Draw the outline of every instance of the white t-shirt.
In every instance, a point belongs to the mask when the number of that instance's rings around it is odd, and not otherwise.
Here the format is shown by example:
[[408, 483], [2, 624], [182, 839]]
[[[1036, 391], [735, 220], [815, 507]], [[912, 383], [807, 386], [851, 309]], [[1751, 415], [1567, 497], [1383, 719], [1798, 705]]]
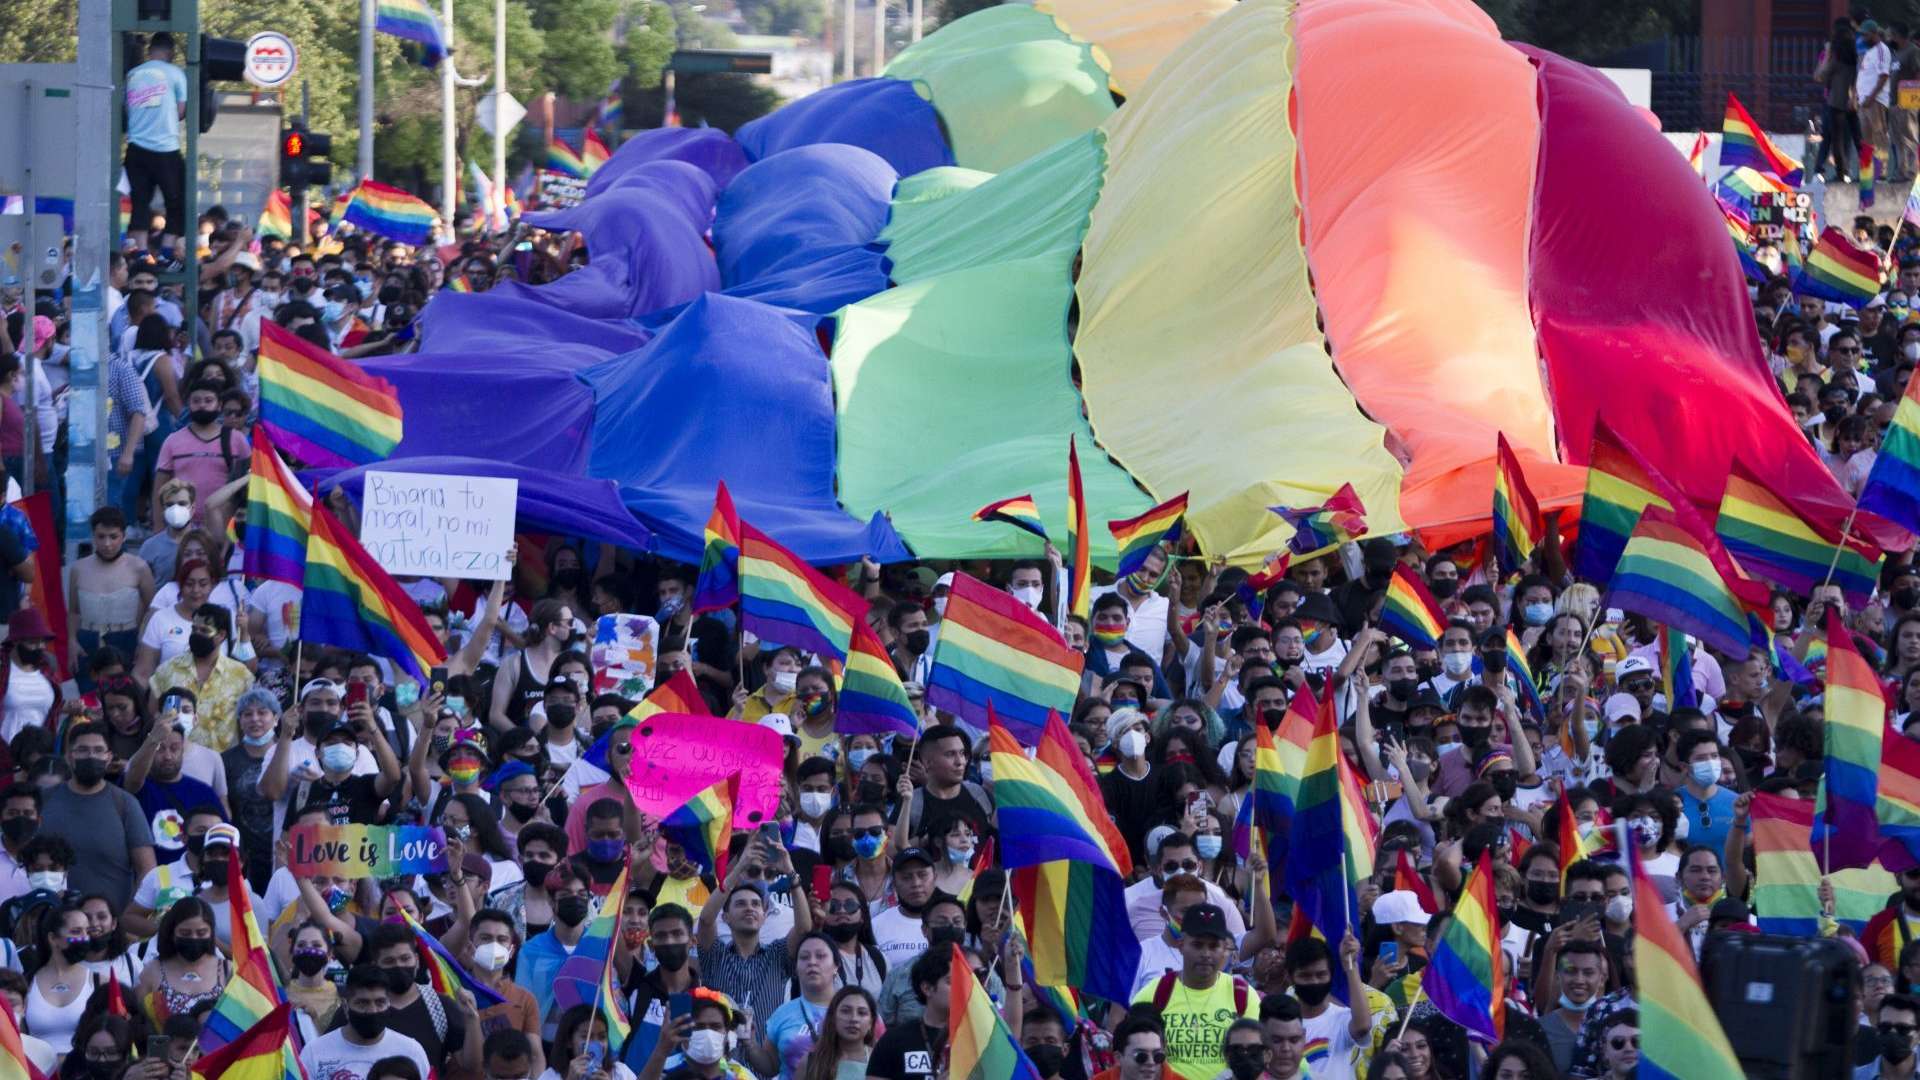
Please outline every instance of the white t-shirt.
[[928, 948], [920, 918], [908, 916], [900, 907], [895, 906], [872, 918], [872, 927], [877, 945], [891, 970], [903, 964], [909, 965]]
[[[517, 635], [524, 634], [530, 622], [526, 612], [517, 602], [508, 602], [498, 622]], [[498, 628], [493, 632], [482, 658], [482, 662], [500, 665], [505, 640]], [[469, 614], [469, 621], [476, 627], [486, 607], [486, 600], [483, 596]]]
[[[322, 774], [313, 744], [303, 735], [289, 741], [289, 765], [287, 795], [275, 803], [274, 812], [274, 831], [277, 836], [285, 826], [288, 802], [298, 792], [300, 783], [318, 780]], [[364, 746], [356, 746], [356, 759], [350, 775], [374, 775], [378, 773], [378, 766], [371, 752]], [[278, 751], [278, 742], [269, 746], [261, 765], [263, 777], [270, 767]]]
[[187, 651], [192, 628], [191, 618], [180, 616], [173, 604], [154, 610], [141, 634], [140, 644], [157, 650], [159, 663], [163, 663]]
[[363, 1046], [349, 1042], [346, 1037], [348, 1029], [343, 1028], [324, 1034], [308, 1043], [300, 1058], [309, 1080], [366, 1080], [373, 1065], [385, 1057], [404, 1056], [411, 1059], [423, 1079], [431, 1074], [431, 1067], [421, 1045], [410, 1037], [392, 1030], [385, 1030], [375, 1044]]
[[276, 648], [283, 648], [290, 639], [297, 637], [302, 590], [286, 582], [268, 580], [260, 583], [249, 595], [248, 608], [263, 614], [269, 643]]
[[0, 719], [0, 740], [10, 744], [19, 732], [29, 727], [43, 726], [56, 700], [55, 689], [47, 677], [37, 670], [23, 668], [9, 661], [11, 669], [4, 704], [4, 717]]
[[1886, 107], [1890, 102], [1892, 56], [1889, 47], [1883, 42], [1866, 47], [1860, 52], [1856, 81], [1856, 92], [1861, 104], [1873, 102]]
[[[237, 618], [244, 616], [250, 597], [249, 591], [241, 578], [228, 577], [215, 584], [209, 595], [209, 601], [232, 612]], [[179, 585], [175, 582], [168, 582], [157, 590], [149, 605], [150, 610], [175, 607], [179, 599]]]
[[1336, 670], [1345, 659], [1348, 653], [1348, 645], [1345, 640], [1336, 637], [1333, 646], [1324, 652], [1316, 654], [1310, 649], [1305, 652], [1301, 661], [1302, 670], [1309, 672], [1322, 672]]
[[[1170, 603], [1164, 595], [1156, 593], [1149, 595], [1136, 604], [1130, 604], [1130, 619], [1126, 635], [1126, 640], [1148, 655], [1156, 665], [1163, 660], [1168, 634]], [[1102, 595], [1115, 592], [1118, 586], [1110, 585], [1096, 588], [1091, 593], [1091, 600], [1097, 600]]]
[[1169, 972], [1177, 973], [1183, 970], [1184, 960], [1178, 949], [1167, 944], [1162, 934], [1140, 942], [1140, 960], [1129, 994], [1129, 1000], [1139, 995], [1145, 987]]
[[1304, 1070], [1316, 1080], [1355, 1080], [1353, 1057], [1358, 1044], [1351, 1036], [1350, 1027], [1352, 1016], [1350, 1008], [1331, 1001], [1325, 1012], [1316, 1017], [1302, 1019], [1305, 1036], [1303, 1055]]

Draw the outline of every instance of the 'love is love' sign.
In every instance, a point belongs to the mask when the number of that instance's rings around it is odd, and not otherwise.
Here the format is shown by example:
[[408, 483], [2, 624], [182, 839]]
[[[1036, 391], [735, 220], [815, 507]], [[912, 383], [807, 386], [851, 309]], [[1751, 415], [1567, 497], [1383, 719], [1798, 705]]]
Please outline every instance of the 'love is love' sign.
[[288, 870], [297, 878], [324, 875], [351, 878], [384, 878], [439, 872], [447, 870], [444, 830], [435, 827], [346, 825], [340, 826], [304, 825], [289, 830]]

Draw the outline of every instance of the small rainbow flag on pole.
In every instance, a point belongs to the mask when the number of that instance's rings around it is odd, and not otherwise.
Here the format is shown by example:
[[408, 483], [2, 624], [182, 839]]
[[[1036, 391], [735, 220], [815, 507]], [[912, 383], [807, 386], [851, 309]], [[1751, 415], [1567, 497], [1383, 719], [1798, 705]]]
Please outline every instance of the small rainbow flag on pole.
[[703, 551], [691, 607], [694, 614], [729, 608], [739, 601], [740, 593], [738, 569], [741, 530], [740, 522], [725, 482], [717, 483], [714, 505], [704, 531]]
[[1858, 509], [1875, 513], [1911, 532], [1920, 532], [1920, 379], [1909, 379], [1890, 425], [1882, 435], [1877, 456], [1859, 496]]
[[846, 667], [843, 673], [835, 711], [835, 731], [842, 735], [867, 734], [897, 734], [910, 738], [919, 731], [919, 716], [884, 645], [863, 618], [855, 622]]
[[257, 365], [260, 393], [260, 425], [294, 456], [309, 466], [348, 467], [375, 462], [389, 457], [402, 438], [402, 410], [395, 388], [385, 380], [368, 374], [355, 364], [322, 351], [275, 324], [263, 320]]
[[948, 1076], [953, 1080], [1042, 1080], [1039, 1071], [1012, 1037], [997, 1008], [976, 976], [966, 955], [958, 944], [949, 946], [952, 954], [949, 1003]]
[[1723, 123], [1723, 139], [1719, 156], [1720, 166], [1731, 168], [1744, 165], [1772, 174], [1791, 187], [1798, 187], [1802, 178], [1802, 164], [1778, 149], [1733, 94], [1729, 91]]
[[1063, 859], [1090, 863], [1125, 876], [1133, 869], [1126, 842], [1108, 813], [1098, 787], [1072, 737], [1057, 713], [1050, 715], [1032, 757], [989, 709], [989, 734], [1004, 865], [1010, 868]]
[[611, 157], [611, 151], [592, 128], [587, 128], [583, 135], [583, 146], [580, 155], [580, 160], [589, 177]]
[[1535, 716], [1544, 718], [1545, 713], [1534, 674], [1527, 659], [1526, 651], [1514, 629], [1509, 625], [1505, 638], [1506, 668], [1514, 678], [1520, 696]]
[[1706, 176], [1705, 159], [1705, 153], [1710, 144], [1710, 138], [1705, 131], [1698, 132], [1688, 152], [1688, 164], [1704, 181]]
[[417, 246], [431, 243], [438, 215], [427, 203], [396, 187], [368, 178], [359, 183], [345, 209], [342, 218], [347, 223], [399, 242]]
[[659, 830], [664, 838], [680, 846], [689, 862], [723, 880], [726, 874], [727, 857], [740, 774], [735, 772], [693, 796], [686, 803], [660, 818]]
[[615, 954], [613, 943], [627, 896], [630, 866], [623, 866], [596, 910], [580, 940], [554, 977], [552, 987], [555, 1001], [563, 1010], [579, 1004], [592, 1004], [598, 1011], [607, 1031], [609, 1061], [618, 1057], [633, 1029], [617, 979], [613, 974]]
[[1318, 506], [1298, 509], [1274, 506], [1268, 508], [1296, 530], [1288, 543], [1288, 549], [1295, 554], [1307, 556], [1357, 537], [1365, 532], [1364, 506], [1350, 484], [1345, 484], [1325, 503]]
[[1435, 649], [1448, 622], [1427, 586], [1409, 566], [1402, 563], [1396, 565], [1384, 595], [1380, 618], [1381, 625], [1415, 649]]
[[1615, 570], [1607, 595], [1607, 603], [1697, 636], [1733, 658], [1745, 657], [1751, 649], [1747, 611], [1766, 612], [1771, 593], [1764, 585], [1747, 577], [1735, 564], [1715, 535], [1669, 511], [1650, 507], [1643, 511]]
[[1806, 256], [1799, 276], [1793, 285], [1796, 291], [1855, 307], [1860, 307], [1879, 292], [1882, 274], [1878, 252], [1857, 247], [1847, 235], [1830, 225], [1822, 232], [1811, 253]]
[[299, 637], [305, 643], [330, 645], [387, 659], [425, 686], [429, 669], [445, 662], [446, 654], [413, 600], [322, 504], [313, 506], [304, 575]]
[[607, 92], [597, 107], [594, 123], [601, 133], [607, 137], [617, 139], [624, 122], [624, 110], [621, 78], [617, 77], [611, 83]]
[[1181, 540], [1189, 493], [1183, 492], [1133, 518], [1107, 522], [1108, 527], [1115, 539], [1119, 553], [1116, 576], [1125, 577], [1142, 569], [1153, 551], [1165, 544], [1174, 544]]
[[637, 720], [663, 713], [704, 716], [713, 714], [688, 669], [682, 668], [667, 679], [655, 685], [626, 715]]
[[1669, 511], [1682, 500], [1672, 486], [1600, 419], [1595, 422], [1576, 548], [1575, 574], [1603, 587], [1609, 580], [1642, 511], [1651, 505]]
[[[206, 1015], [198, 1040], [200, 1051], [210, 1054], [240, 1038], [287, 1000], [252, 909], [251, 893], [243, 873], [242, 858], [230, 858], [227, 871], [233, 963], [233, 972], [213, 1010]], [[289, 1057], [297, 1057], [299, 1047], [296, 1040], [287, 1047]]]
[[247, 527], [244, 539], [243, 570], [246, 574], [297, 585], [303, 582], [312, 503], [312, 497], [281, 458], [266, 428], [257, 425], [252, 438], [252, 454], [247, 497]]
[[798, 556], [742, 520], [737, 568], [740, 580], [741, 626], [767, 642], [796, 647], [842, 664], [846, 659], [854, 623], [864, 619], [868, 603], [849, 589], [817, 572]]
[[1112, 1002], [1130, 998], [1142, 950], [1128, 917], [1124, 878], [1103, 867], [1071, 860], [1056, 860], [1009, 870], [1010, 886], [1041, 986], [1069, 986]]
[[1285, 579], [1290, 565], [1291, 552], [1284, 549], [1269, 556], [1258, 571], [1250, 574], [1237, 585], [1235, 591], [1237, 597], [1246, 605], [1250, 618], [1257, 621], [1261, 618], [1267, 591]]
[[1829, 608], [1825, 627], [1828, 646], [1825, 691], [1825, 777], [1816, 800], [1817, 822], [1814, 837], [1827, 869], [1870, 866], [1879, 848], [1878, 775], [1881, 769], [1882, 733], [1888, 730], [1886, 702], [1873, 667], [1861, 656], [1836, 609]]
[[[1297, 918], [1304, 918], [1330, 943], [1338, 944], [1351, 929], [1357, 935], [1360, 919], [1358, 903], [1359, 885], [1374, 872], [1374, 827], [1358, 783], [1340, 750], [1337, 719], [1330, 696], [1318, 703], [1317, 716], [1298, 784], [1285, 869], [1287, 888], [1295, 900]], [[1336, 985], [1336, 996], [1342, 995], [1345, 989]]]
[[1501, 1040], [1504, 1029], [1505, 991], [1505, 958], [1500, 946], [1501, 930], [1495, 902], [1491, 853], [1483, 851], [1428, 963], [1421, 975], [1421, 988], [1437, 1010], [1488, 1046]]
[[422, 46], [422, 64], [430, 68], [435, 67], [447, 54], [446, 41], [437, 18], [425, 0], [378, 0], [375, 25], [376, 31], [414, 42]]
[[962, 572], [955, 573], [926, 688], [926, 703], [955, 715], [978, 731], [989, 727], [990, 711], [1004, 721], [1025, 746], [1037, 743], [1051, 713], [1070, 715], [1079, 690], [1085, 656], [1065, 645], [1058, 632], [1018, 600]]
[[[48, 1080], [47, 1075], [37, 1068], [27, 1056], [15, 1015], [7, 1002], [0, 999], [0, 1080]], [[290, 1074], [298, 1080], [303, 1080], [305, 1074], [298, 1071], [297, 1058], [294, 1063], [295, 1073]], [[117, 981], [109, 981], [110, 989], [118, 986]], [[277, 1077], [265, 1076], [261, 1080], [277, 1080]], [[194, 1075], [199, 1075], [197, 1068]]]
[[1030, 494], [1026, 494], [993, 502], [975, 512], [972, 519], [979, 522], [995, 521], [1015, 526], [1046, 541], [1047, 535], [1035, 502]]
[[1539, 505], [1525, 482], [1524, 473], [1502, 431], [1497, 434], [1495, 481], [1493, 494], [1492, 517], [1496, 556], [1503, 571], [1510, 574], [1519, 572], [1537, 547], [1544, 532]]
[[1879, 582], [1881, 555], [1862, 539], [1840, 545], [1838, 538], [1800, 514], [1787, 497], [1778, 494], [1736, 458], [1720, 504], [1715, 531], [1742, 568], [1789, 591], [1804, 595], [1828, 579], [1829, 567], [1833, 583], [1840, 585], [1850, 605], [1864, 606]]
[[472, 993], [481, 1010], [506, 1002], [501, 995], [466, 971], [438, 940], [396, 903], [392, 908], [414, 934], [422, 953], [423, 965], [429, 975], [431, 985], [437, 993], [457, 1000], [462, 989]]
[[1877, 162], [1875, 151], [1870, 141], [1862, 140], [1859, 149], [1858, 178], [1858, 204], [1862, 211], [1869, 209], [1874, 205]]
[[[251, 1027], [217, 1050], [198, 1056], [191, 1069], [191, 1080], [306, 1080], [306, 1074], [295, 1049], [298, 1037], [297, 1030], [291, 1019], [291, 1004], [283, 1000]], [[41, 1074], [27, 1063], [10, 1010], [0, 1003], [0, 1058], [13, 1057], [21, 1066], [9, 1080], [25, 1077], [41, 1080]]]
[[276, 188], [269, 195], [258, 221], [258, 232], [261, 237], [273, 237], [284, 241], [292, 239], [292, 207], [289, 193], [283, 188]]
[[1877, 779], [1876, 810], [1880, 834], [1884, 841], [1878, 857], [1885, 868], [1896, 873], [1920, 864], [1920, 744], [1889, 728], [1883, 732], [1879, 775]]
[[1634, 896], [1633, 911], [1635, 934], [1633, 947], [1642, 1038], [1638, 1076], [1644, 1080], [1706, 1080], [1710, 1078], [1737, 1078], [1746, 1075], [1702, 989], [1690, 947], [1680, 935], [1658, 889], [1639, 864], [1638, 854], [1631, 854]]
[[549, 171], [557, 172], [567, 176], [583, 179], [588, 177], [587, 166], [579, 154], [556, 135], [548, 142], [546, 166]]
[[1069, 446], [1067, 514], [1067, 565], [1069, 572], [1069, 613], [1084, 620], [1090, 616], [1091, 592], [1091, 563], [1087, 522], [1087, 511], [1074, 437], [1070, 436]]
[[1568, 873], [1573, 865], [1610, 846], [1605, 810], [1601, 810], [1591, 830], [1583, 836], [1573, 808], [1563, 787], [1557, 803], [1558, 817], [1557, 838], [1560, 851], [1559, 863], [1561, 885], [1564, 892]]

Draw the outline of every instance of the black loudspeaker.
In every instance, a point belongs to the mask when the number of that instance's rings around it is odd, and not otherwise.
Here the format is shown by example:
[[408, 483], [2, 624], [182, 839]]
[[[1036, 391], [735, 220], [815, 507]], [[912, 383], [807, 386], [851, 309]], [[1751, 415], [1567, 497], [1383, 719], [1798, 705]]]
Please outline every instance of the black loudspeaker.
[[1853, 1003], [1860, 976], [1858, 960], [1845, 945], [1830, 939], [1721, 932], [1708, 935], [1701, 959], [1702, 979], [1709, 999], [1746, 1074], [1751, 1080], [1825, 1080], [1852, 1075], [1853, 1038], [1859, 1029]]

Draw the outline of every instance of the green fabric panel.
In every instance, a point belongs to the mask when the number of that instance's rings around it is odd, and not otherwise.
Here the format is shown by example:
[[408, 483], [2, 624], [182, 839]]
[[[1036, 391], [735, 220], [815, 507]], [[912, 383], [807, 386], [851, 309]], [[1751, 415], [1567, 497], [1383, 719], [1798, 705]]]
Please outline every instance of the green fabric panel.
[[1097, 564], [1112, 567], [1116, 549], [1104, 522], [1138, 515], [1151, 505], [1128, 475], [1095, 446], [1071, 378], [1064, 319], [1073, 294], [1069, 275], [1074, 253], [1068, 251], [962, 269], [897, 287], [841, 310], [831, 361], [838, 417], [839, 494], [848, 511], [861, 519], [883, 509], [918, 556], [929, 558], [1007, 558], [1039, 555], [1039, 539], [1009, 525], [972, 521], [972, 513], [992, 501], [1030, 492], [1056, 545], [1065, 541], [1067, 437], [1077, 437], [1089, 518], [1089, 542]]
[[966, 193], [992, 178], [992, 173], [955, 166], [942, 166], [929, 169], [899, 180], [896, 184], [890, 208], [889, 223], [906, 224], [930, 213], [952, 197]]
[[922, 204], [903, 217], [898, 197], [881, 239], [887, 243], [893, 281], [902, 284], [949, 271], [1042, 254], [1078, 250], [1105, 172], [1105, 133], [1097, 129], [1062, 142], [975, 187], [930, 205]]
[[885, 69], [886, 76], [922, 82], [946, 127], [958, 166], [1000, 172], [1057, 143], [1097, 127], [1115, 111], [1107, 72], [1091, 45], [1071, 38], [1052, 18], [1025, 4], [1010, 3], [984, 9], [947, 25], [901, 52]]

